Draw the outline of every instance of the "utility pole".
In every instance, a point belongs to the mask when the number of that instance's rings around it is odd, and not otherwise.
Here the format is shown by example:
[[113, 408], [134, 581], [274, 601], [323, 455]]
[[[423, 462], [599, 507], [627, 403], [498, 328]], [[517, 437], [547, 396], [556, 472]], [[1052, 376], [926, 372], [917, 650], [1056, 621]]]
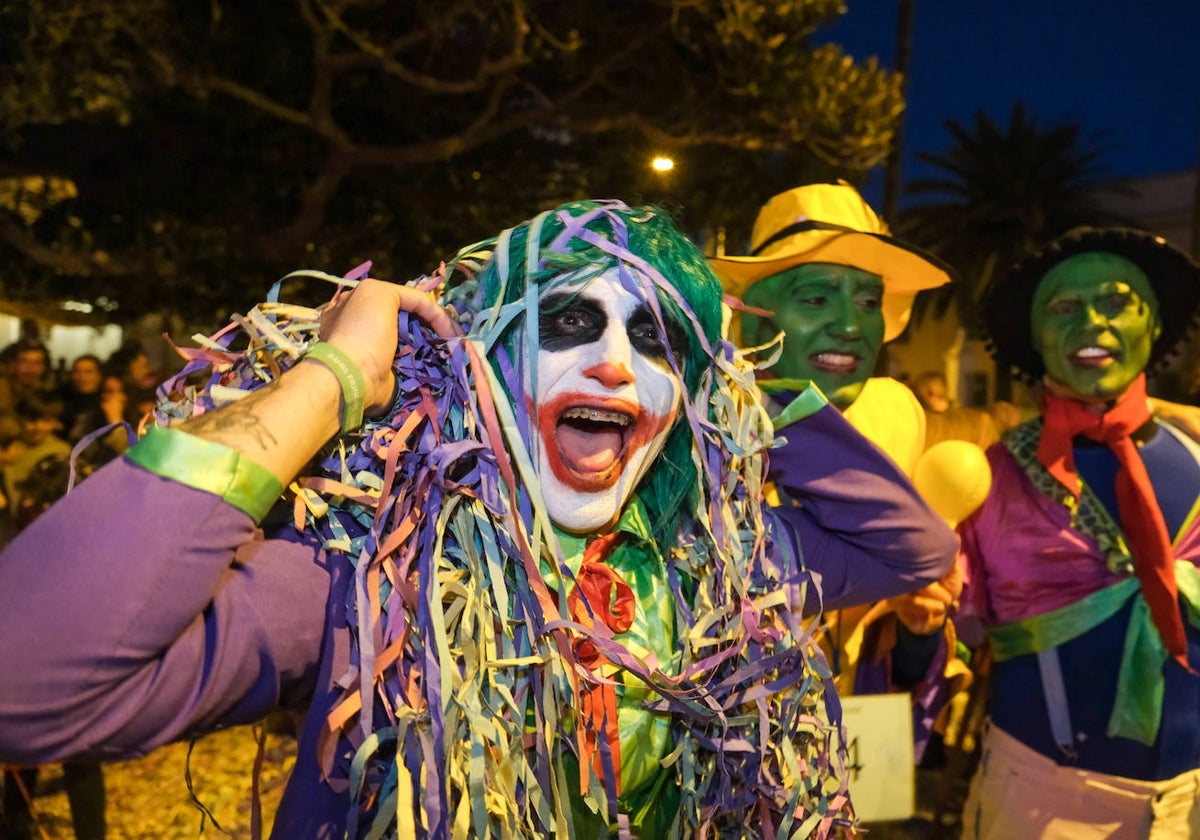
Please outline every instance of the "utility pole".
[[[901, 182], [901, 164], [904, 141], [905, 113], [902, 112], [896, 123], [892, 145], [886, 162], [882, 214], [887, 223], [894, 227], [898, 216], [898, 205]], [[915, 0], [900, 0], [897, 20], [895, 70], [901, 77], [901, 93], [907, 111], [907, 93], [911, 62], [913, 21], [915, 12]]]
[[1198, 146], [1197, 155], [1197, 160], [1194, 172], [1194, 178], [1193, 199], [1191, 219], [1191, 254], [1195, 259], [1200, 260], [1200, 146]]

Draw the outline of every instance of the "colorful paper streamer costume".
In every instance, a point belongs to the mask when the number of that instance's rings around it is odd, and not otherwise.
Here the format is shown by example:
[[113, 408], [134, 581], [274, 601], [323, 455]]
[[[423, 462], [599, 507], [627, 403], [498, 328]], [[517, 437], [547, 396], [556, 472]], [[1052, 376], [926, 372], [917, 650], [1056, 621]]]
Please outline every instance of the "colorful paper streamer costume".
[[[680, 261], [645, 259], [657, 221], [652, 212], [613, 202], [576, 202], [461, 252], [436, 273], [413, 282], [450, 310], [463, 335], [440, 337], [408, 312], [400, 312], [395, 401], [387, 415], [337, 439], [292, 487], [295, 527], [310, 530], [355, 570], [347, 608], [354, 646], [352, 669], [338, 680], [345, 692], [328, 718], [320, 756], [328, 783], [350, 795], [349, 837], [588, 837], [637, 834], [647, 837], [810, 837], [853, 823], [841, 761], [833, 746], [838, 710], [829, 674], [780, 581], [794, 574], [771, 557], [762, 509], [763, 460], [773, 440], [748, 364], [720, 334], [720, 311], [694, 308], [688, 272], [708, 272]], [[582, 282], [615, 265], [625, 288], [642, 295], [660, 325], [667, 317], [684, 326], [688, 345], [675, 364], [686, 386], [685, 405], [661, 455], [623, 513], [607, 562], [637, 594], [638, 620], [606, 621], [599, 595], [581, 598], [591, 540], [556, 531], [545, 514], [531, 449], [536, 407], [521, 396], [536, 358], [539, 288], [545, 283]], [[320, 311], [279, 302], [279, 284], [267, 301], [192, 352], [187, 367], [162, 387], [157, 419], [162, 424], [210, 410], [269, 383], [294, 364], [318, 337]], [[333, 282], [350, 287], [370, 269], [364, 265]]]

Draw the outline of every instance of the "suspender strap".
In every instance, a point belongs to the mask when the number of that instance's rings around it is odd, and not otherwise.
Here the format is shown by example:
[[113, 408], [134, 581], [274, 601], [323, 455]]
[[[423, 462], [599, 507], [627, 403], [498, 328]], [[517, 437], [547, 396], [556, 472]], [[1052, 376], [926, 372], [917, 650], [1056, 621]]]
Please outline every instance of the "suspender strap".
[[1060, 749], [1068, 759], [1073, 761], [1077, 756], [1073, 743], [1073, 735], [1063, 676], [1056, 647], [1039, 652], [1037, 656], [1051, 730]]

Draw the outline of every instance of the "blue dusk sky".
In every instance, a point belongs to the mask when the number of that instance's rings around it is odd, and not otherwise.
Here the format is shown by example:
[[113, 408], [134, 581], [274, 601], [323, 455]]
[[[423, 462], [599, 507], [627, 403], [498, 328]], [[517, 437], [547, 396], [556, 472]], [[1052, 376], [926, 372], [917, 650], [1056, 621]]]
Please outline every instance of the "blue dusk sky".
[[[942, 124], [947, 118], [969, 128], [980, 110], [998, 124], [1006, 126], [1013, 104], [1021, 100], [1041, 126], [1076, 121], [1089, 133], [1104, 133], [1104, 164], [1114, 177], [1134, 177], [1195, 168], [1200, 150], [1200, 0], [915, 0], [911, 73], [907, 89], [903, 174], [905, 180], [931, 173], [916, 157], [918, 152], [944, 152], [952, 139]], [[876, 56], [884, 66], [894, 69], [896, 0], [847, 0], [848, 11], [834, 27], [820, 31], [818, 40], [837, 42], [856, 60]], [[866, 189], [869, 200], [879, 201], [881, 173], [876, 171]]]

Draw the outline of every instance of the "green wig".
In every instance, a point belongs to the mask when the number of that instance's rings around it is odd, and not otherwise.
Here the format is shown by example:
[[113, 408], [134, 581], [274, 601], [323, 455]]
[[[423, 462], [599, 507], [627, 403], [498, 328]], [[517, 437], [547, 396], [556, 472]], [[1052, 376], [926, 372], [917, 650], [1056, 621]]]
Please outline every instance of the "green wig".
[[[475, 314], [470, 335], [483, 337], [490, 363], [513, 405], [527, 448], [533, 424], [524, 414], [524, 400], [512, 399], [521, 392], [522, 365], [534, 364], [539, 290], [543, 285], [567, 276], [581, 282], [618, 267], [622, 284], [649, 303], [657, 320], [682, 326], [685, 339], [681, 347], [664, 347], [695, 409], [707, 419], [709, 408], [705, 387], [720, 340], [722, 287], [699, 249], [677, 229], [663, 211], [650, 207], [629, 207], [621, 203], [590, 200], [568, 203], [464, 251], [455, 261], [487, 254], [490, 258], [479, 275], [470, 304], [462, 300], [465, 290], [450, 291], [448, 297]], [[678, 527], [681, 511], [691, 510], [698, 501], [696, 465], [690, 455], [696, 432], [682, 416], [669, 434], [655, 467], [637, 490], [655, 532], [670, 542]]]

